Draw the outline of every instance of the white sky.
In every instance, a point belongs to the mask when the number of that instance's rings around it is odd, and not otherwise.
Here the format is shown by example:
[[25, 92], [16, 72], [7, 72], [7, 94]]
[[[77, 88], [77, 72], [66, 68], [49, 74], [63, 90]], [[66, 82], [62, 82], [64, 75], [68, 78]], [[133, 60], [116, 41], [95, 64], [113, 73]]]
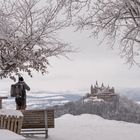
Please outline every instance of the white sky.
[[[95, 84], [96, 79], [101, 85], [102, 81], [107, 87], [108, 83], [110, 86], [119, 87], [139, 87], [140, 79], [140, 69], [135, 66], [132, 68], [130, 70], [128, 65], [124, 64], [124, 59], [121, 59], [117, 51], [112, 50], [104, 45], [98, 45], [99, 43], [100, 42], [96, 39], [92, 38], [88, 38], [89, 35], [88, 32], [80, 33], [82, 32], [73, 32], [73, 31], [69, 29], [70, 30], [67, 29], [59, 34], [60, 37], [67, 42], [70, 42], [71, 44], [74, 48], [78, 48], [78, 52], [77, 53], [69, 54], [68, 55], [71, 60], [69, 60], [65, 57], [55, 58], [54, 57], [50, 59], [50, 63], [51, 65], [48, 70], [49, 71], [48, 75], [43, 76], [40, 74], [34, 74], [34, 77], [32, 78], [23, 75], [26, 82], [30, 85], [32, 90], [44, 90], [59, 91], [74, 90], [78, 90], [89, 89], [91, 84]], [[14, 82], [13, 81], [8, 79], [4, 79], [0, 81], [0, 85], [1, 89], [9, 88], [10, 84]]]

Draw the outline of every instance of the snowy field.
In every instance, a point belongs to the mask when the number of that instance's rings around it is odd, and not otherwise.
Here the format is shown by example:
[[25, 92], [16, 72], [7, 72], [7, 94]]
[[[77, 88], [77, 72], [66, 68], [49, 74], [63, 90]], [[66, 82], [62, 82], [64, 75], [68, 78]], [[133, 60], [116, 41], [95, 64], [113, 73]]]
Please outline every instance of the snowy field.
[[94, 115], [84, 114], [79, 116], [75, 116], [67, 114], [60, 118], [56, 119], [56, 128], [49, 131], [50, 138], [47, 140], [140, 140], [140, 125], [138, 124], [129, 123], [120, 121], [108, 120], [106, 120], [98, 116]]
[[[69, 92], [70, 91], [62, 92], [58, 92], [42, 91], [36, 91], [32, 92], [27, 92], [27, 109], [42, 109], [52, 106], [57, 105], [61, 105], [68, 102], [73, 101], [79, 100], [84, 94], [84, 92], [77, 91]], [[8, 92], [7, 94], [7, 91], [0, 91], [0, 96], [7, 96], [8, 98], [9, 99], [4, 99], [3, 102], [3, 108], [6, 109], [13, 109], [17, 108], [15, 106], [15, 98], [11, 98]]]
[[[73, 101], [79, 100], [79, 99], [87, 93], [89, 92], [88, 90], [84, 90], [70, 91], [66, 91], [54, 92], [45, 90], [39, 91], [35, 91], [31, 90], [30, 92], [27, 92], [27, 109], [43, 109], [52, 106], [57, 105], [61, 105], [68, 102]], [[3, 100], [3, 108], [8, 109], [15, 109], [15, 99], [10, 97], [10, 93], [9, 89], [3, 89], [5, 90], [0, 90], [0, 96], [6, 96], [9, 98]], [[129, 96], [127, 97], [131, 99], [130, 95], [128, 94]], [[136, 101], [139, 103], [138, 100], [133, 100]], [[124, 93], [125, 94], [128, 92]], [[122, 91], [123, 93], [123, 90]], [[138, 95], [137, 96], [138, 98]]]
[[[61, 117], [56, 119], [55, 122], [55, 128], [51, 129], [49, 129], [49, 138], [46, 140], [140, 140], [140, 125], [138, 124], [124, 122], [122, 121], [106, 120], [98, 116], [94, 115], [85, 114], [77, 116], [69, 115], [71, 114], [66, 114]], [[45, 140], [44, 137], [45, 136], [35, 136], [31, 138], [26, 138], [26, 140]], [[23, 138], [21, 137], [13, 136], [16, 139], [12, 139], [12, 136], [11, 137], [11, 139], [5, 139], [1, 131], [0, 130], [0, 135], [4, 140], [23, 140]], [[7, 135], [11, 135], [11, 133], [8, 133], [7, 131]]]

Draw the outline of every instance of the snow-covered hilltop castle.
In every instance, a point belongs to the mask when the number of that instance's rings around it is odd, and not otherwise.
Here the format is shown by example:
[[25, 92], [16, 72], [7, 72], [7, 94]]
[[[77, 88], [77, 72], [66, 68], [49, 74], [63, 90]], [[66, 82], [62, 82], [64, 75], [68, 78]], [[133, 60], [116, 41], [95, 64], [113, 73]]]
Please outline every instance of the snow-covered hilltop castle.
[[90, 94], [88, 94], [92, 97], [97, 97], [99, 99], [103, 99], [105, 101], [112, 101], [117, 98], [117, 93], [116, 95], [114, 87], [111, 87], [111, 89], [108, 85], [106, 88], [102, 82], [101, 86], [99, 86], [97, 80], [96, 83], [94, 86], [92, 84], [90, 90]]
[[111, 94], [115, 93], [115, 91], [114, 87], [110, 88], [108, 84], [108, 88], [107, 86], [106, 88], [102, 82], [101, 86], [99, 86], [97, 80], [96, 83], [93, 88], [93, 85], [91, 85], [91, 93], [92, 95], [97, 94], [105, 93], [106, 94], [110, 94], [113, 93]]

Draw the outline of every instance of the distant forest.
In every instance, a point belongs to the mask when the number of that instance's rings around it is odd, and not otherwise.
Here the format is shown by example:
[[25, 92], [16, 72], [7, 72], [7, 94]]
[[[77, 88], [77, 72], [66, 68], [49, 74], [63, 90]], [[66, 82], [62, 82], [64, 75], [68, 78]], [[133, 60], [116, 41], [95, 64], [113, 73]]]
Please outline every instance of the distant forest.
[[126, 97], [122, 97], [118, 95], [119, 100], [118, 100], [111, 102], [102, 101], [104, 102], [98, 102], [98, 101], [93, 103], [91, 102], [84, 102], [83, 103], [84, 99], [80, 99], [79, 101], [71, 102], [68, 103], [60, 106], [55, 106], [55, 117], [60, 117], [61, 115], [68, 114], [78, 115], [86, 113], [91, 114], [95, 114], [100, 116], [106, 119], [107, 119], [131, 122], [136, 123], [140, 123], [140, 105], [131, 100]]

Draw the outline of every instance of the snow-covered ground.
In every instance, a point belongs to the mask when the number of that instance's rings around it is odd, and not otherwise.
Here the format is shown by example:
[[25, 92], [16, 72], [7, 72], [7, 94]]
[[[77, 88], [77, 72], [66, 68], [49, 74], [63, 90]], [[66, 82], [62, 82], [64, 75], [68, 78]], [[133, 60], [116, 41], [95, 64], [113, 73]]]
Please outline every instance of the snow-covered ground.
[[138, 124], [130, 123], [119, 121], [110, 120], [106, 120], [100, 117], [95, 115], [85, 114], [79, 116], [75, 116], [67, 114], [60, 118], [56, 119], [56, 128], [49, 131], [49, 136], [50, 136], [48, 140], [140, 140], [140, 125]]
[[25, 138], [24, 137], [13, 132], [8, 130], [2, 129], [0, 129], [0, 139], [3, 140], [25, 140]]
[[[46, 140], [140, 140], [140, 125], [138, 124], [124, 122], [122, 121], [106, 120], [98, 116], [94, 115], [87, 114], [83, 114], [78, 116], [74, 116], [69, 114], [66, 114], [55, 120], [55, 128], [49, 129], [49, 138]], [[18, 136], [8, 131], [0, 130], [0, 137], [5, 140], [22, 140], [24, 138], [22, 137]], [[44, 136], [35, 136], [32, 138], [25, 138], [28, 140], [44, 140]]]

